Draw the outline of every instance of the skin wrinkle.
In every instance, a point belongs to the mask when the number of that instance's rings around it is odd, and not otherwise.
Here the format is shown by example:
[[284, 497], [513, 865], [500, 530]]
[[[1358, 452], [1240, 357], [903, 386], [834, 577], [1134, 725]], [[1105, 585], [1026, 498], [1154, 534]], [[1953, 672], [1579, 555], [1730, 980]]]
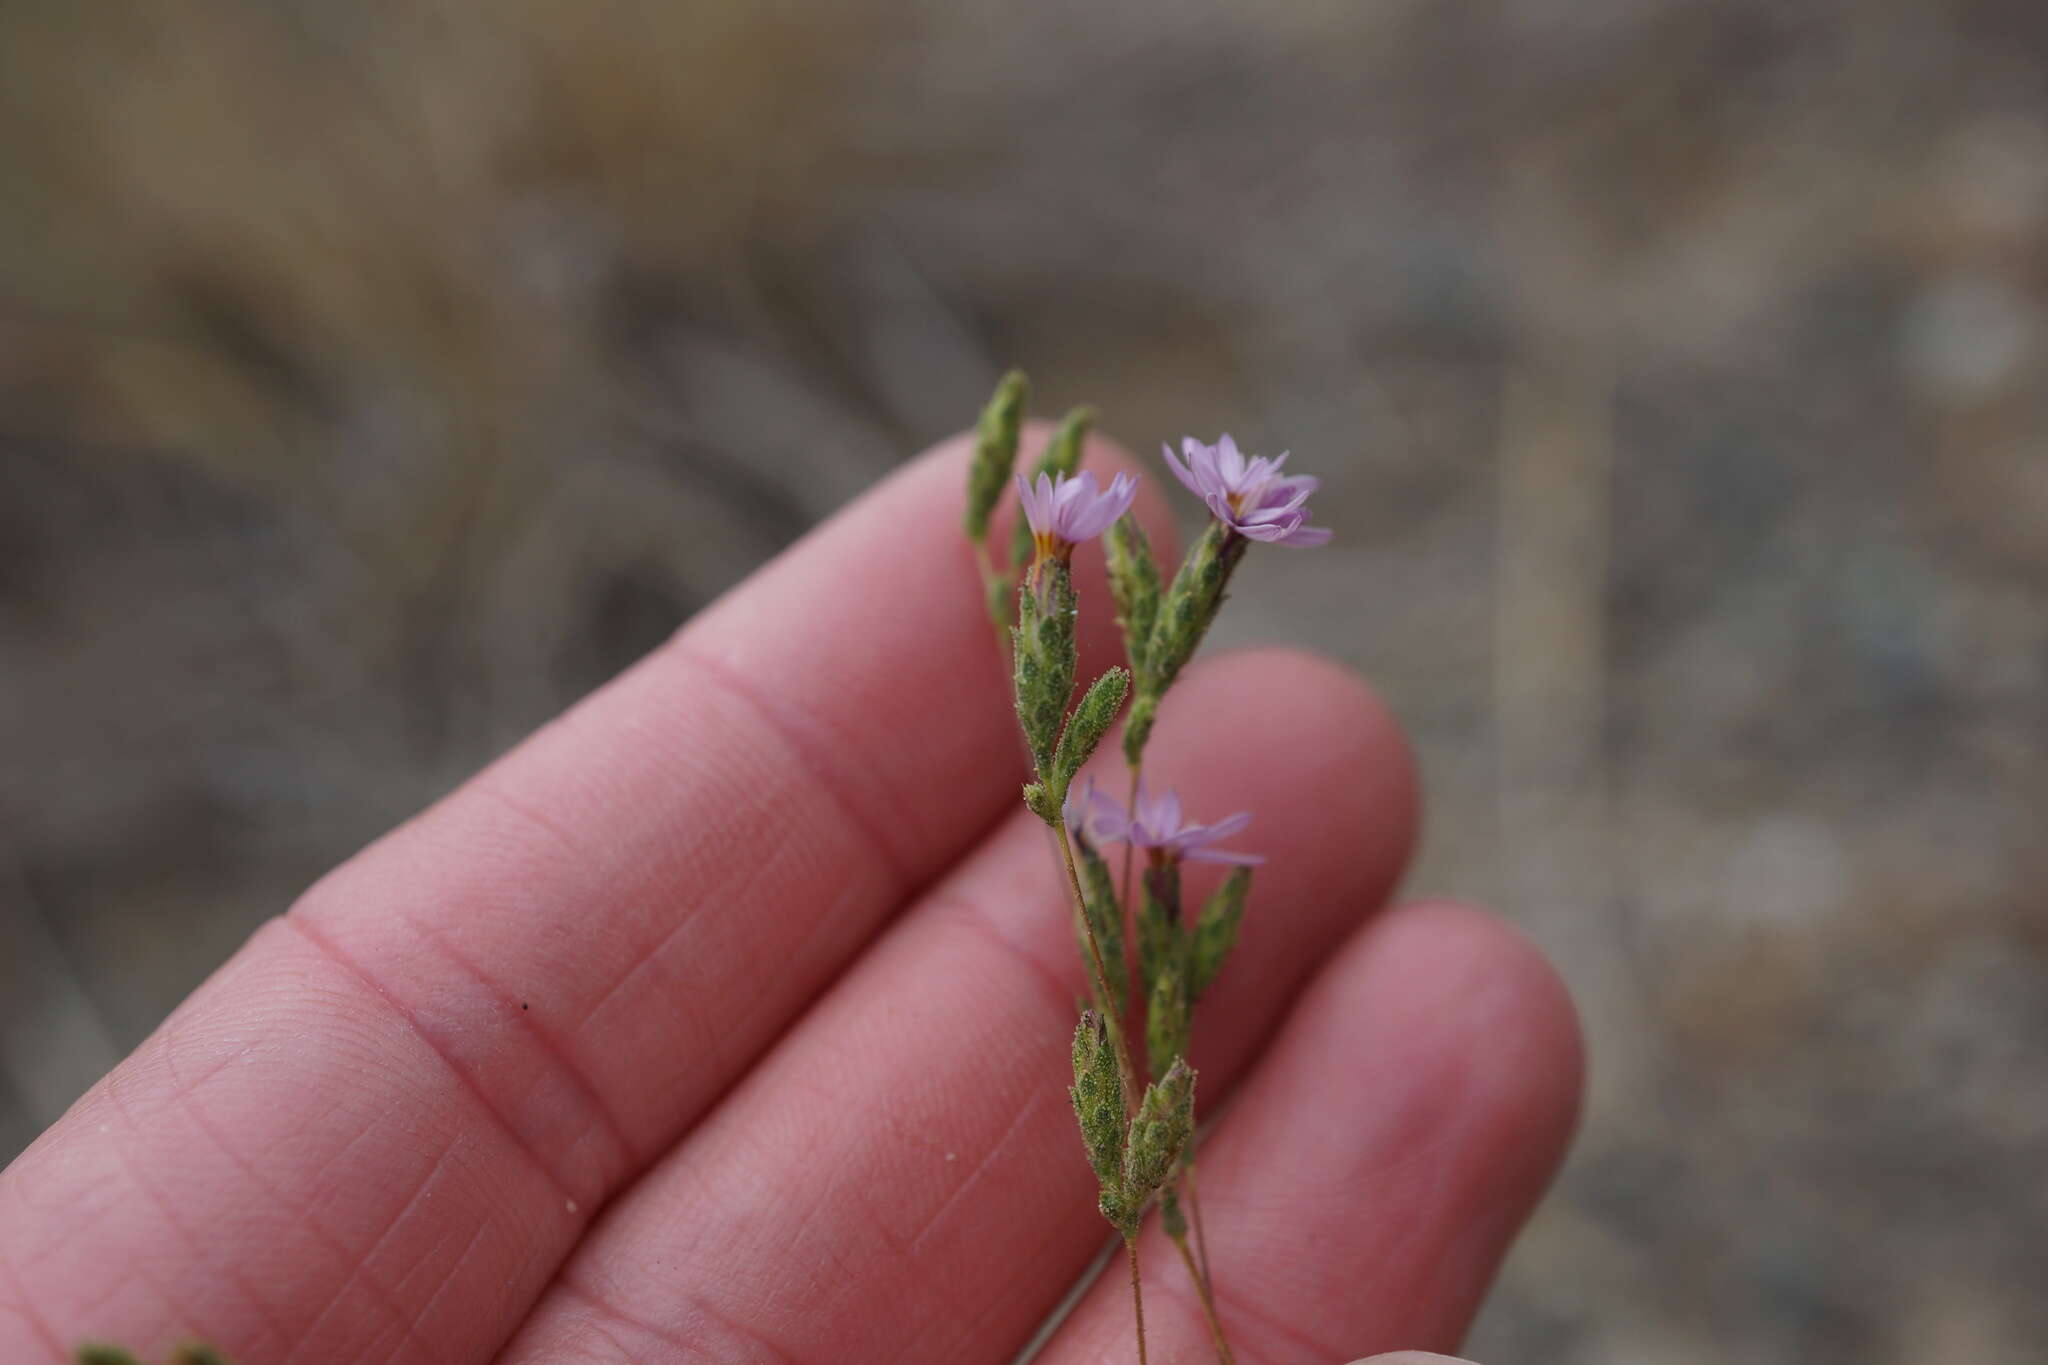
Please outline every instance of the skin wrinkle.
[[1006, 960], [1020, 967], [1039, 989], [1037, 993], [1051, 1006], [1051, 1013], [1063, 1028], [1065, 1015], [1082, 992], [1081, 985], [1013, 935], [982, 901], [952, 892], [939, 892], [927, 902], [940, 910], [953, 912], [938, 916], [935, 922], [944, 927], [965, 930], [975, 939], [997, 950]]
[[[691, 1047], [713, 1059], [712, 1072], [730, 1079], [703, 1099], [697, 1112], [706, 1114], [745, 1074], [735, 1065], [727, 1040], [745, 1034], [741, 1023], [767, 1007], [791, 1008], [762, 991], [749, 994], [748, 1012], [740, 1016], [705, 1014], [689, 1006], [699, 995], [689, 981], [668, 976], [665, 962], [675, 941], [696, 929], [710, 934], [720, 926], [704, 916], [730, 903], [725, 884], [703, 890], [680, 916], [667, 926], [652, 946], [637, 955], [632, 965], [614, 981], [568, 1032], [580, 1036], [604, 1010], [646, 972], [666, 975], [669, 988], [657, 993], [679, 1020], [685, 1021], [690, 1042], [674, 1046]], [[776, 844], [767, 850], [756, 849], [752, 867], [737, 866], [729, 880], [743, 885], [778, 866], [789, 848], [814, 856], [810, 843], [800, 841], [788, 821], [769, 825]], [[796, 952], [784, 952], [775, 965], [785, 971], [791, 962], [801, 960], [801, 950], [840, 917], [829, 914], [816, 916]], [[841, 877], [835, 883], [841, 896], [868, 896], [856, 879]], [[771, 1049], [782, 1033], [778, 1029], [762, 1040], [746, 1060], [756, 1059]], [[886, 888], [874, 899], [883, 904], [893, 903], [895, 892]], [[756, 784], [734, 780], [735, 791], [751, 790]], [[690, 860], [718, 865], [720, 859], [711, 857]], [[722, 827], [711, 838], [732, 834]]]
[[0, 1304], [0, 1308], [28, 1324], [32, 1332], [50, 1349], [53, 1360], [62, 1360], [67, 1353], [53, 1327], [37, 1310], [11, 1257], [0, 1249], [0, 1270], [4, 1272], [13, 1296], [12, 1303]]
[[587, 863], [593, 860], [592, 853], [558, 821], [547, 815], [542, 808], [533, 805], [513, 794], [512, 789], [497, 775], [499, 770], [494, 767], [483, 770], [469, 785], [469, 789], [498, 805], [522, 823], [538, 829], [573, 863]]
[[[1299, 1345], [1308, 1357], [1319, 1361], [1340, 1359], [1344, 1352], [1317, 1339], [1303, 1328], [1267, 1310], [1263, 1302], [1243, 1297], [1232, 1288], [1230, 1276], [1219, 1270], [1211, 1291], [1235, 1354], [1242, 1356], [1246, 1353], [1240, 1343], [1259, 1339], [1238, 1329], [1236, 1323], [1247, 1322], [1264, 1332]], [[1178, 1299], [1189, 1314], [1199, 1318], [1203, 1311], [1198, 1297], [1191, 1292], [1184, 1278], [1170, 1273], [1158, 1277], [1165, 1282], [1170, 1295]]]
[[986, 1149], [970, 1171], [959, 1181], [938, 1208], [922, 1220], [921, 1226], [905, 1248], [907, 1260], [914, 1262], [919, 1250], [937, 1226], [962, 1198], [972, 1192], [992, 1162], [1002, 1155], [1010, 1140], [1020, 1128], [1036, 1118], [1052, 1092], [1037, 1088], [1016, 1111], [1000, 1136]]
[[441, 1244], [437, 1244], [422, 1256], [421, 1264], [427, 1264], [439, 1260], [443, 1267], [439, 1283], [432, 1294], [417, 1309], [401, 1318], [402, 1334], [401, 1343], [412, 1340], [424, 1341], [427, 1323], [437, 1307], [455, 1284], [477, 1248], [491, 1231], [490, 1224], [486, 1221], [478, 1224], [467, 1240], [462, 1250], [452, 1258], [440, 1257]]
[[378, 1301], [389, 1310], [392, 1321], [404, 1323], [408, 1318], [386, 1287], [370, 1273], [368, 1267], [430, 1189], [447, 1165], [450, 1150], [445, 1148], [409, 1193], [404, 1203], [366, 1250], [359, 1255], [346, 1256], [345, 1261], [350, 1267], [349, 1274], [329, 1294], [319, 1313], [297, 1338], [283, 1365], [288, 1365], [302, 1354], [310, 1342], [317, 1340], [324, 1324], [342, 1305], [359, 1280], [368, 1283], [377, 1293]]
[[587, 1105], [600, 1136], [615, 1149], [606, 1170], [599, 1173], [597, 1189], [588, 1193], [593, 1203], [647, 1159], [628, 1138], [622, 1122], [590, 1080], [570, 1061], [567, 1051], [540, 1021], [546, 1013], [521, 1008], [521, 998], [495, 981], [452, 945], [447, 935], [422, 922], [401, 906], [393, 909], [393, 919], [467, 975], [500, 1005], [507, 1023], [522, 1030]]
[[496, 1108], [474, 1077], [422, 1028], [411, 1011], [384, 990], [319, 930], [315, 929], [302, 915], [286, 915], [283, 920], [324, 957], [357, 981], [399, 1019], [426, 1047], [469, 1094], [476, 1107], [491, 1118], [492, 1124], [541, 1174], [559, 1199], [566, 1203], [577, 1200], [577, 1192], [568, 1188], [559, 1174]]
[[[193, 1260], [205, 1263], [200, 1242], [176, 1214], [166, 1193], [144, 1174], [140, 1163], [125, 1150], [125, 1135], [140, 1132], [118, 1087], [109, 1087], [108, 1094], [120, 1121], [121, 1132], [114, 1135], [108, 1147], [130, 1183], [155, 1208], [166, 1224], [180, 1237]], [[256, 1294], [230, 1258], [224, 1269], [224, 1278], [252, 1305], [272, 1335], [280, 1341], [291, 1341], [290, 1334], [280, 1326], [270, 1305]], [[175, 1307], [175, 1301], [137, 1260], [129, 1265], [130, 1272], [150, 1287], [166, 1307]], [[204, 1334], [206, 1326], [193, 1315], [183, 1314], [187, 1326]]]
[[[408, 1198], [403, 1209], [366, 1253], [352, 1254], [335, 1236], [322, 1227], [305, 1204], [291, 1199], [230, 1145], [224, 1132], [205, 1113], [194, 1088], [181, 1083], [174, 1056], [167, 1047], [164, 1062], [171, 1100], [219, 1150], [266, 1196], [297, 1215], [300, 1223], [312, 1236], [344, 1263], [355, 1267], [347, 1280], [330, 1301], [330, 1309], [359, 1278], [369, 1284], [381, 1304], [400, 1322], [405, 1317], [391, 1290], [366, 1269], [391, 1231], [417, 1201], [419, 1195], [440, 1168], [437, 1163]], [[325, 1310], [299, 1339], [300, 1343], [313, 1334], [329, 1311]]]
[[[599, 1314], [623, 1325], [637, 1329], [676, 1353], [675, 1360], [684, 1363], [713, 1360], [700, 1344], [673, 1330], [627, 1312], [607, 1297], [568, 1276], [557, 1281], [558, 1288]], [[773, 1341], [718, 1312], [697, 1295], [684, 1291], [679, 1295], [686, 1312], [706, 1319], [723, 1330], [728, 1338], [763, 1353], [779, 1365], [798, 1365], [797, 1359]], [[628, 1365], [645, 1365], [644, 1356], [624, 1355], [620, 1359]]]
[[843, 742], [828, 734], [823, 743], [809, 731], [823, 725], [799, 706], [773, 697], [769, 692], [713, 654], [695, 647], [686, 634], [663, 648], [681, 665], [747, 706], [808, 773], [816, 785], [838, 806], [852, 828], [862, 836], [856, 843], [875, 854], [890, 875], [890, 903], [902, 903], [924, 879], [914, 864], [914, 856], [898, 844], [894, 828], [874, 813], [896, 809], [900, 804], [888, 794], [861, 790], [853, 774], [865, 769], [850, 770], [835, 760], [830, 744]]

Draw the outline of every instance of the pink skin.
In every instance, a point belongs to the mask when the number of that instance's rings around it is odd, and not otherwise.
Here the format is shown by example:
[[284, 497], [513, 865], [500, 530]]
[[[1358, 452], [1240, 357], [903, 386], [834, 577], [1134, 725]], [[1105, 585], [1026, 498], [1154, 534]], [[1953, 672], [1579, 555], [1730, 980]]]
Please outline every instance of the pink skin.
[[[1061, 1086], [1079, 970], [1042, 833], [1016, 807], [1017, 737], [956, 516], [967, 446], [957, 440], [873, 492], [459, 792], [347, 863], [266, 928], [0, 1178], [0, 1361], [55, 1362], [81, 1337], [122, 1339], [147, 1352], [199, 1334], [246, 1362], [697, 1361], [714, 1358], [1005, 1360], [1102, 1239]], [[1569, 1123], [1577, 1054], [1554, 986], [1507, 988], [1535, 972], [1526, 949], [1469, 913], [1456, 951], [1381, 958], [1412, 910], [1333, 954], [1395, 881], [1413, 824], [1406, 752], [1386, 715], [1347, 674], [1293, 654], [1218, 660], [1175, 690], [1152, 751], [1195, 810], [1252, 806], [1270, 836], [1241, 951], [1207, 999], [1195, 1057], [1208, 1103], [1244, 1072], [1312, 974], [1316, 982], [1204, 1161], [1204, 1192], [1226, 1305], [1252, 1295], [1282, 1322], [1327, 1321], [1333, 1349], [1443, 1343], [1537, 1190]], [[1258, 1214], [1278, 1173], [1231, 1156], [1233, 1134], [1299, 1120], [1304, 1074], [1359, 1075], [1318, 1140], [1288, 1146], [1288, 1187], [1343, 1192], [1320, 1210], [1312, 1260]], [[1436, 1295], [1428, 1313], [1358, 1316], [1331, 1269]], [[1086, 673], [1113, 657], [1097, 555], [1080, 565]], [[1396, 1171], [1405, 1238], [1372, 1226], [1373, 1171]], [[1161, 1341], [1178, 1331], [1171, 1271], [1151, 1248]], [[1249, 1359], [1293, 1349], [1246, 1320]], [[1138, 503], [1156, 545], [1170, 534], [1150, 489]]]

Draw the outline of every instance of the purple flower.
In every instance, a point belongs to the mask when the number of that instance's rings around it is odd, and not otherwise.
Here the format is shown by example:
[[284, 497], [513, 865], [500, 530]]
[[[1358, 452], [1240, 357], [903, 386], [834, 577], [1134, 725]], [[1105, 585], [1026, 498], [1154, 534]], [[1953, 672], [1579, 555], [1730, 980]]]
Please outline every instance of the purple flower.
[[1100, 790], [1092, 776], [1071, 788], [1063, 809], [1063, 816], [1068, 829], [1091, 845], [1123, 841], [1127, 827], [1124, 807], [1108, 794]]
[[1131, 507], [1138, 486], [1134, 474], [1117, 473], [1107, 490], [1101, 489], [1093, 471], [1084, 471], [1076, 475], [1060, 474], [1056, 481], [1047, 473], [1039, 473], [1035, 486], [1020, 474], [1015, 478], [1025, 517], [1034, 535], [1038, 558], [1067, 559], [1075, 545], [1101, 535]]
[[1235, 852], [1209, 847], [1246, 829], [1251, 819], [1250, 812], [1239, 812], [1208, 825], [1185, 823], [1178, 795], [1170, 790], [1157, 796], [1148, 793], [1141, 779], [1137, 789], [1134, 815], [1127, 818], [1122, 805], [1097, 788], [1091, 777], [1076, 791], [1070, 793], [1065, 812], [1068, 827], [1092, 844], [1126, 842], [1149, 851], [1156, 859], [1254, 866], [1265, 861], [1262, 855]]
[[1289, 455], [1244, 457], [1227, 432], [1211, 447], [1190, 437], [1183, 440], [1184, 462], [1163, 446], [1165, 462], [1180, 482], [1202, 499], [1214, 516], [1239, 535], [1252, 540], [1302, 547], [1321, 545], [1332, 537], [1329, 528], [1309, 526], [1307, 500], [1319, 486], [1319, 480], [1309, 476], [1282, 476], [1280, 472]]

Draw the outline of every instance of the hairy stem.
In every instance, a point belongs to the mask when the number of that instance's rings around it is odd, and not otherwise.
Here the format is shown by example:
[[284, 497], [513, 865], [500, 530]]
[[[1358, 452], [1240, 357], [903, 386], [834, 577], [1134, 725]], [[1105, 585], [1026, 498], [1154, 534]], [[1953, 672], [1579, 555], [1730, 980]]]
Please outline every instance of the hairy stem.
[[1197, 1289], [1216, 1351], [1221, 1365], [1235, 1365], [1234, 1356], [1225, 1337], [1215, 1305], [1211, 1288], [1203, 1268], [1198, 1266], [1187, 1238], [1184, 1234], [1173, 1239], [1190, 1276]]
[[976, 541], [973, 546], [983, 591], [983, 598], [993, 631], [998, 652], [1006, 672], [1010, 666], [1010, 644], [1008, 626], [997, 610], [995, 589], [1000, 585], [1007, 590], [1009, 586], [1008, 574], [998, 573], [986, 542]]
[[1126, 1237], [1125, 1242], [1129, 1267], [1137, 1340], [1139, 1365], [1146, 1365], [1147, 1354], [1141, 1284], [1135, 1237]]
[[[1121, 874], [1121, 885], [1119, 903], [1120, 909], [1131, 906], [1134, 846], [1127, 838], [1124, 845]], [[1136, 815], [1136, 799], [1141, 773], [1141, 764], [1134, 764], [1131, 768], [1131, 776], [1125, 814], [1127, 825]]]
[[1052, 822], [1052, 829], [1059, 848], [1074, 906], [1088, 946], [1093, 989], [1100, 1009], [1111, 1025], [1110, 1032], [1125, 1092], [1126, 1112], [1130, 1113], [1138, 1095], [1137, 1075], [1127, 1040], [1120, 993], [1111, 992], [1101, 948], [1089, 917], [1064, 817]]

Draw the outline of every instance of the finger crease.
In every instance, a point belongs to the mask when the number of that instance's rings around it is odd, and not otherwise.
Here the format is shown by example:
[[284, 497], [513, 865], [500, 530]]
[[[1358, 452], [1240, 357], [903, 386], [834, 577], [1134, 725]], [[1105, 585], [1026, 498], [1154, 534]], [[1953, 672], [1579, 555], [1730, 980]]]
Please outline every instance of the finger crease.
[[877, 818], [874, 812], [892, 809], [899, 805], [855, 768], [849, 768], [836, 757], [840, 742], [819, 722], [800, 707], [775, 698], [749, 678], [715, 657], [686, 648], [679, 642], [667, 647], [689, 668], [752, 711], [837, 807], [890, 874], [897, 894], [906, 894], [922, 882], [908, 851], [899, 845], [896, 827]]
[[299, 913], [282, 916], [284, 923], [386, 1005], [447, 1069], [468, 1092], [478, 1106], [517, 1150], [524, 1154], [552, 1188], [556, 1196], [566, 1202], [595, 1201], [591, 1192], [571, 1190], [563, 1176], [524, 1133], [515, 1126], [483, 1089], [478, 1079], [424, 1027], [417, 1015]]

